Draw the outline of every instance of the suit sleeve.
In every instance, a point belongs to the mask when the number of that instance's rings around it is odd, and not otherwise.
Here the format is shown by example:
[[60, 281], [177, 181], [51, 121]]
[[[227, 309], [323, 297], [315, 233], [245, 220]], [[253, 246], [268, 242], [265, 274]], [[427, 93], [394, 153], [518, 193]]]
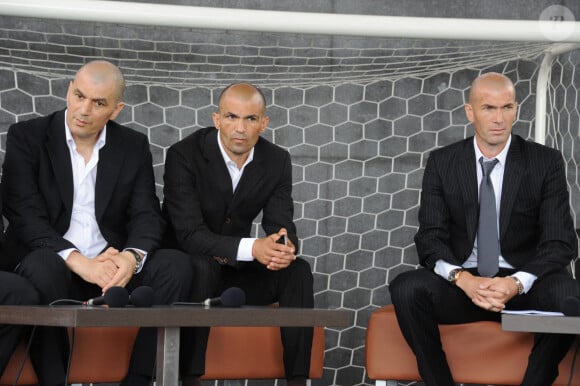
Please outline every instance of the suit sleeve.
[[149, 252], [159, 247], [165, 227], [165, 221], [161, 213], [159, 202], [155, 192], [155, 183], [152, 165], [152, 156], [149, 149], [148, 141], [144, 140], [141, 147], [139, 156], [140, 164], [137, 165], [137, 171], [133, 182], [133, 186], [126, 210], [127, 216], [127, 239], [125, 247], [137, 248]]
[[278, 232], [282, 226], [287, 229], [288, 235], [295, 247], [297, 252], [299, 251], [299, 243], [296, 231], [296, 227], [293, 221], [293, 214], [294, 206], [292, 196], [292, 169], [290, 156], [287, 152], [281, 172], [281, 176], [273, 194], [270, 197], [263, 209], [262, 226], [266, 234], [270, 234]]
[[10, 127], [7, 136], [5, 159], [3, 166], [2, 186], [3, 202], [4, 206], [3, 213], [10, 223], [11, 230], [29, 249], [48, 248], [54, 251], [58, 251], [70, 248], [75, 248], [73, 244], [63, 238], [50, 223], [50, 216], [47, 209], [46, 204], [38, 183], [38, 178], [51, 178], [51, 176], [40, 177], [40, 156], [41, 150], [37, 142], [31, 140], [28, 126], [16, 124]]
[[545, 172], [541, 186], [540, 201], [536, 226], [538, 238], [535, 256], [530, 256], [520, 270], [528, 272], [540, 277], [546, 274], [559, 271], [566, 267], [577, 254], [577, 240], [570, 211], [569, 197], [562, 154], [552, 150], [553, 157], [541, 158], [539, 162], [545, 162], [549, 165]]
[[454, 259], [452, 250], [450, 246], [450, 227], [451, 217], [448, 206], [444, 197], [444, 187], [440, 172], [440, 168], [437, 164], [435, 155], [433, 153], [429, 158], [425, 168], [422, 185], [421, 200], [419, 214], [419, 229], [415, 237], [415, 243], [418, 253], [420, 264], [432, 271], [436, 262], [441, 259], [455, 265], [461, 265], [460, 261]]

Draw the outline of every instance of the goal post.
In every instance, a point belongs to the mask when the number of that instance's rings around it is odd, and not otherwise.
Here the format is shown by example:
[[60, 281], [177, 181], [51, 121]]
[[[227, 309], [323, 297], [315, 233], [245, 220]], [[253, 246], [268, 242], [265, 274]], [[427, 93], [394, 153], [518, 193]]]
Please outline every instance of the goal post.
[[566, 20], [520, 20], [398, 17], [365, 15], [235, 9], [97, 0], [0, 0], [0, 13], [5, 15], [88, 21], [109, 23], [142, 24], [172, 27], [181, 27], [211, 29], [222, 29], [226, 26], [242, 31], [251, 31], [358, 36], [478, 40], [507, 41], [555, 41], [554, 36], [562, 35], [555, 39], [560, 42], [580, 43], [580, 23]]

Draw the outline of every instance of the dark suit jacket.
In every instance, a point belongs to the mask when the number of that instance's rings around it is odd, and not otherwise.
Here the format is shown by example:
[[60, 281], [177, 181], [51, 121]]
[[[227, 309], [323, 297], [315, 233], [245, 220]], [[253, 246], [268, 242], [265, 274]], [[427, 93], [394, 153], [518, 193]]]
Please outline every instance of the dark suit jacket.
[[[6, 233], [4, 260], [4, 267], [14, 265], [26, 254], [35, 249], [47, 248], [57, 252], [74, 246], [62, 237], [68, 229], [71, 217], [73, 200], [73, 177], [69, 150], [66, 143], [64, 111], [58, 111], [48, 116], [14, 124], [9, 128], [2, 177], [3, 213], [9, 222]], [[100, 150], [97, 171], [95, 199], [95, 213], [100, 230], [109, 245], [119, 249], [130, 247], [151, 251], [157, 247], [163, 235], [165, 224], [155, 192], [152, 159], [147, 138], [142, 134], [111, 121], [107, 125], [106, 145]]]
[[228, 264], [235, 265], [238, 246], [241, 238], [250, 237], [253, 220], [262, 212], [261, 224], [267, 235], [276, 232], [283, 227], [287, 229], [289, 237], [298, 249], [298, 242], [295, 225], [293, 221], [292, 172], [290, 156], [288, 152], [260, 137], [255, 147], [253, 161], [246, 166], [235, 193], [232, 189], [232, 182], [218, 145], [217, 138], [218, 130], [213, 127], [208, 127], [197, 131], [168, 149], [165, 166], [163, 210], [168, 219], [168, 230], [176, 240], [180, 248], [191, 255], [198, 254], [228, 258]]
[[[577, 241], [570, 213], [569, 199], [562, 156], [558, 151], [523, 139], [513, 134], [506, 161], [500, 207], [500, 245], [502, 256], [516, 269], [531, 273], [539, 277], [563, 269], [577, 254]], [[425, 168], [419, 216], [420, 228], [414, 239], [422, 266], [432, 269], [438, 259], [460, 266], [471, 254], [477, 232], [478, 214], [478, 191], [473, 137], [432, 152]]]

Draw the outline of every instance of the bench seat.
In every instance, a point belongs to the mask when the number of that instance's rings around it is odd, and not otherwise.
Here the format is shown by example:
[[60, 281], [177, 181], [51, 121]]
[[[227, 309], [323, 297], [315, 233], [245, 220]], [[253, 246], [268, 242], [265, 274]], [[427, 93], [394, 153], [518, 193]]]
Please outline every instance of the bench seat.
[[[527, 365], [527, 360], [533, 345], [533, 333], [503, 331], [499, 322], [483, 321], [471, 323], [452, 325], [440, 325], [440, 331], [443, 347], [456, 384], [461, 383], [493, 385], [520, 385]], [[376, 382], [377, 386], [387, 384], [396, 386], [396, 381], [421, 381], [414, 355], [400, 332], [393, 305], [387, 305], [373, 312], [369, 321], [366, 337], [366, 362], [367, 376]], [[553, 385], [560, 386], [567, 386], [574, 355], [574, 346], [559, 365], [559, 376]], [[573, 385], [580, 385], [580, 360], [575, 360]]]
[[[285, 378], [282, 357], [282, 346], [279, 327], [211, 327], [206, 358], [206, 373], [203, 379], [270, 379]], [[133, 345], [138, 329], [134, 327], [76, 327], [74, 347], [69, 378], [69, 383], [118, 383], [125, 377], [129, 364]], [[324, 328], [315, 326], [310, 371], [310, 379], [322, 378], [324, 349]], [[19, 344], [0, 380], [0, 386], [13, 386], [17, 372], [21, 365], [25, 350], [24, 344]], [[28, 358], [17, 385], [34, 385], [38, 383], [35, 373]]]

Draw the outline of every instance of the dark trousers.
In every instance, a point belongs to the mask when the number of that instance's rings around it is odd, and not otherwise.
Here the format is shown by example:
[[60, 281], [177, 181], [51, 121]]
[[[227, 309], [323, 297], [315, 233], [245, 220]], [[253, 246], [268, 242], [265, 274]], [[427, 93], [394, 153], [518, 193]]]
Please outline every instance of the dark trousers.
[[[501, 317], [499, 313], [487, 311], [475, 306], [462, 290], [430, 271], [422, 269], [405, 272], [397, 276], [390, 285], [391, 298], [395, 308], [397, 319], [403, 335], [416, 356], [420, 374], [426, 385], [455, 385], [441, 344], [438, 324], [454, 324], [485, 320], [500, 321]], [[536, 334], [534, 343], [522, 385], [551, 385], [558, 374], [558, 365], [569, 349], [575, 338], [575, 335], [553, 334]], [[580, 296], [580, 283], [572, 278], [566, 271], [548, 275], [536, 281], [528, 293], [514, 297], [507, 305], [507, 309], [532, 309], [548, 311], [560, 311], [561, 300], [569, 296]], [[509, 275], [510, 271], [500, 270], [500, 276]]]
[[[40, 304], [49, 304], [59, 299], [68, 299], [85, 300], [101, 295], [101, 288], [97, 285], [86, 282], [68, 269], [63, 259], [53, 251], [43, 249], [34, 251], [25, 256], [15, 272], [28, 279], [37, 290], [40, 296]], [[154, 291], [154, 305], [164, 305], [187, 299], [189, 292], [189, 285], [192, 274], [188, 256], [180, 251], [167, 249], [156, 251], [148, 255], [145, 265], [140, 273], [133, 276], [126, 288], [130, 292], [136, 287], [144, 285], [152, 287]], [[41, 386], [64, 385], [67, 372], [67, 364], [69, 356], [68, 334], [65, 328], [55, 327], [37, 327], [33, 340], [31, 351], [31, 360]], [[140, 328], [134, 345], [129, 372], [151, 377], [154, 373], [157, 335], [155, 328]]]
[[[39, 303], [38, 294], [32, 285], [25, 279], [13, 273], [0, 271], [0, 305], [35, 305]], [[29, 329], [28, 327], [15, 325], [0, 325], [0, 376], [2, 375], [9, 361], [14, 350], [22, 337]]]
[[[309, 264], [303, 259], [298, 258], [285, 269], [277, 271], [268, 270], [263, 265], [256, 261], [242, 263], [236, 268], [226, 265], [221, 265], [212, 258], [207, 256], [193, 256], [192, 260], [194, 276], [192, 282], [192, 293], [190, 301], [195, 302], [200, 302], [208, 298], [218, 296], [226, 289], [230, 287], [238, 287], [244, 290], [246, 297], [246, 305], [266, 305], [278, 302], [281, 307], [289, 307], [312, 308], [314, 303], [313, 298], [313, 278]], [[308, 377], [309, 373], [313, 332], [313, 328], [297, 328], [283, 327], [281, 331], [282, 342], [284, 350], [284, 365], [287, 378], [302, 377]], [[181, 343], [180, 366], [182, 375], [189, 376], [199, 376], [205, 373], [205, 354], [209, 332], [209, 328], [181, 328]]]

